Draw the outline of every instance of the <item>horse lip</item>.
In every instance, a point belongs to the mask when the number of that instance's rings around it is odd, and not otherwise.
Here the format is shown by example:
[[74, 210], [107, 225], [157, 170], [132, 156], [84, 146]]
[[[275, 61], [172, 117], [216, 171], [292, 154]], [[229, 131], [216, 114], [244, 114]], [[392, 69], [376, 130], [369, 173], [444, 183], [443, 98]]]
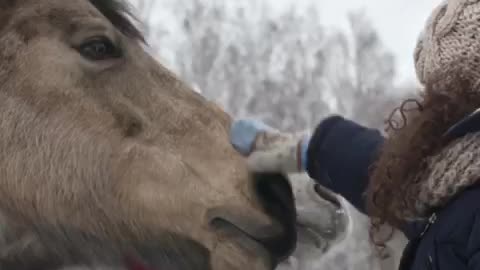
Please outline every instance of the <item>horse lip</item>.
[[256, 222], [250, 218], [233, 213], [232, 211], [226, 211], [227, 209], [218, 208], [210, 210], [207, 214], [210, 226], [216, 231], [223, 233], [227, 235], [242, 248], [255, 252], [255, 254], [271, 259], [271, 264], [276, 265], [280, 261], [286, 259], [275, 251], [275, 244], [282, 239], [288, 239], [286, 236], [286, 229], [281, 224], [277, 222], [267, 225]]
[[241, 247], [252, 252], [258, 256], [264, 257], [269, 259], [272, 269], [276, 268], [277, 262], [277, 258], [274, 258], [272, 252], [268, 248], [268, 243], [266, 243], [264, 239], [271, 237], [271, 231], [267, 228], [261, 230], [256, 232], [256, 236], [226, 219], [220, 218], [215, 218], [210, 221], [210, 225], [216, 230], [226, 233], [231, 236], [231, 239]]
[[209, 221], [211, 226], [216, 229], [220, 229], [217, 226], [226, 224], [222, 222], [228, 223], [251, 237], [256, 240], [265, 239], [274, 237], [283, 233], [282, 227], [279, 222], [274, 221], [270, 224], [262, 224], [258, 222], [247, 216], [240, 214], [236, 213], [230, 209], [223, 208], [222, 207], [210, 209], [207, 213], [207, 217]]
[[274, 237], [280, 234], [282, 230], [279, 230], [277, 226], [273, 226], [261, 227], [256, 228], [245, 224], [233, 222], [227, 219], [222, 218], [218, 217], [211, 220], [210, 225], [214, 228], [218, 230], [225, 230], [225, 227], [229, 227], [256, 241], [257, 242], [264, 244], [265, 239], [269, 239]]

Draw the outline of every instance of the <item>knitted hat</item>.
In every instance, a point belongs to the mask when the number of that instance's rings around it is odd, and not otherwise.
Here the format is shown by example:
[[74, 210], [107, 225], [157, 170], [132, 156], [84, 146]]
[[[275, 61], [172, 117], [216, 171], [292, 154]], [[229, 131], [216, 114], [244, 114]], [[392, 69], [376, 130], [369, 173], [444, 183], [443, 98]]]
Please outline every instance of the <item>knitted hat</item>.
[[478, 83], [480, 79], [480, 0], [444, 0], [441, 5], [436, 8], [430, 16], [423, 32], [420, 36], [415, 51], [414, 57], [417, 76], [422, 84], [430, 83], [437, 78], [446, 70], [453, 71], [464, 76], [464, 78], [474, 84]]

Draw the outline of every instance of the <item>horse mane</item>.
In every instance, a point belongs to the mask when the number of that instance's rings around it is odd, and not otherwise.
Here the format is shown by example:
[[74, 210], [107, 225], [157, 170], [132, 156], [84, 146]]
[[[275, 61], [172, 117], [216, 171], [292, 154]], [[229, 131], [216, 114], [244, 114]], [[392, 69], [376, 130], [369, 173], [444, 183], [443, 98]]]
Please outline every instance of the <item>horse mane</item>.
[[128, 37], [133, 38], [145, 43], [145, 39], [141, 31], [135, 26], [134, 21], [138, 22], [137, 18], [133, 15], [131, 7], [126, 1], [122, 0], [88, 0], [118, 29], [118, 30]]
[[[135, 24], [135, 22], [139, 24], [139, 21], [133, 13], [130, 5], [124, 0], [87, 0], [100, 12], [122, 33], [127, 36], [145, 43], [145, 39], [143, 34]], [[11, 13], [17, 4], [17, 0], [0, 0], [0, 33], [4, 25], [5, 27], [11, 16]]]

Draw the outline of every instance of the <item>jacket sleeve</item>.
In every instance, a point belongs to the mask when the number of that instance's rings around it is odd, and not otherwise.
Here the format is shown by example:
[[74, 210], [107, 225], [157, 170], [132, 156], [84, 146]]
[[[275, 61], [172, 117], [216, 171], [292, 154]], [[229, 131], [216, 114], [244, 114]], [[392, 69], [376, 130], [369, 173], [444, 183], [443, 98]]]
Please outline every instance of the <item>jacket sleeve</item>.
[[384, 138], [378, 130], [366, 128], [356, 123], [339, 116], [333, 116], [326, 119], [319, 124], [312, 135], [307, 152], [307, 174], [318, 183], [341, 195], [362, 212], [365, 213], [365, 208], [364, 193], [368, 184], [368, 173], [370, 165], [375, 161], [380, 148], [384, 141]]

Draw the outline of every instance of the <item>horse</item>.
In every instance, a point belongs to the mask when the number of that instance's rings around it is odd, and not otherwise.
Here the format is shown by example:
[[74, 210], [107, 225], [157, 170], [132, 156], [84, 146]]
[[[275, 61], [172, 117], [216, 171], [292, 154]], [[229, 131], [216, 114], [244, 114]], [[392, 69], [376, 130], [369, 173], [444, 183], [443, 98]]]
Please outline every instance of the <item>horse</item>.
[[188, 85], [146, 52], [147, 45], [127, 4], [119, 0], [0, 0], [0, 269], [31, 270], [49, 270], [73, 268], [91, 269], [210, 270], [271, 270], [294, 250], [296, 239], [296, 216], [291, 186], [282, 174], [249, 174], [245, 160], [231, 147], [228, 137], [231, 117], [215, 104], [196, 93]]

